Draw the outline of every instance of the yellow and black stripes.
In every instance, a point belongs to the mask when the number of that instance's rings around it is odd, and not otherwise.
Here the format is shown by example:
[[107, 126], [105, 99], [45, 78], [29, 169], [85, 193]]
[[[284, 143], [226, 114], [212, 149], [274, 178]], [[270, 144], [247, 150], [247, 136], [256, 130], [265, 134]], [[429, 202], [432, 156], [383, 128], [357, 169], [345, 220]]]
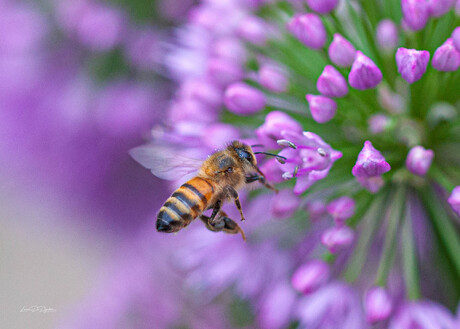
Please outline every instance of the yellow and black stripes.
[[192, 220], [200, 215], [207, 207], [209, 202], [213, 195], [215, 190], [213, 182], [208, 182], [205, 178], [195, 177], [187, 182], [177, 189], [161, 208], [158, 215], [157, 222], [157, 230], [163, 232], [176, 232], [189, 224]]

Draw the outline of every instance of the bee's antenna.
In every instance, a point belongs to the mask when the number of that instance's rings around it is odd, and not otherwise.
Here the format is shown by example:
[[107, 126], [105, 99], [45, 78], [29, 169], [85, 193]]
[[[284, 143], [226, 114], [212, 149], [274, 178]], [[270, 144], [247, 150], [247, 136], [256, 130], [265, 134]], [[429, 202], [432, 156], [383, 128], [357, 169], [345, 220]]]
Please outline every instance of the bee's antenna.
[[264, 147], [264, 145], [262, 144], [253, 144], [255, 145], [251, 145], [251, 147]]
[[286, 160], [286, 157], [285, 157], [275, 154], [267, 152], [254, 152], [254, 154], [263, 154], [271, 156], [274, 156], [281, 164], [285, 164]]

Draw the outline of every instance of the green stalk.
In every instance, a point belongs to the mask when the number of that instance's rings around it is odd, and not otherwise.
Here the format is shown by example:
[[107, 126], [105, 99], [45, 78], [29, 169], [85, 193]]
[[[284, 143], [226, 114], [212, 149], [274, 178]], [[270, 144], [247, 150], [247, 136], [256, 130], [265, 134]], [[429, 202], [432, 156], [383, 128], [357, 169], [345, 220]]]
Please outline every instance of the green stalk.
[[384, 209], [385, 202], [388, 196], [388, 191], [382, 191], [375, 199], [364, 216], [363, 223], [363, 228], [358, 242], [353, 252], [351, 259], [347, 264], [345, 273], [343, 275], [346, 280], [351, 283], [357, 280], [366, 260], [369, 249], [369, 246], [377, 228], [382, 221], [383, 216], [385, 212]]
[[431, 168], [429, 173], [433, 180], [440, 184], [443, 188], [450, 192], [451, 191], [455, 188], [455, 184], [441, 171], [437, 165], [433, 165]]
[[454, 225], [453, 224], [451, 219], [432, 188], [426, 187], [419, 193], [430, 216], [430, 219], [441, 240], [447, 251], [449, 257], [454, 266], [457, 277], [460, 277], [460, 238]]
[[402, 231], [402, 256], [404, 276], [405, 281], [406, 285], [406, 293], [409, 300], [415, 300], [419, 299], [421, 295], [419, 282], [418, 267], [417, 259], [412, 227], [412, 219], [410, 207], [408, 204], [407, 208]]
[[387, 281], [388, 275], [393, 263], [396, 247], [396, 238], [400, 222], [403, 215], [406, 195], [405, 194], [405, 188], [402, 186], [398, 186], [394, 194], [391, 204], [393, 205], [390, 212], [385, 240], [382, 254], [377, 274], [375, 284], [381, 286], [385, 286]]

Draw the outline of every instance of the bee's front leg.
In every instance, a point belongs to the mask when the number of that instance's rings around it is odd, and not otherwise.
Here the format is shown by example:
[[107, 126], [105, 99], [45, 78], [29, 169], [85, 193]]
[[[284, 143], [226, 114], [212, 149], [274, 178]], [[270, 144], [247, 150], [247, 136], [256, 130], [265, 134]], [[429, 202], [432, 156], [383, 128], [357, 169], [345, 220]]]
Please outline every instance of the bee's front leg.
[[245, 219], [242, 211], [241, 204], [240, 204], [238, 192], [231, 186], [227, 186], [226, 189], [227, 190], [229, 195], [234, 198], [234, 201], [236, 206], [240, 213], [241, 217], [241, 221], [245, 221]]
[[248, 183], [248, 184], [256, 181], [260, 181], [265, 187], [270, 189], [277, 193], [278, 193], [278, 190], [273, 186], [267, 182], [265, 177], [262, 175], [257, 174], [253, 174], [253, 175], [246, 176], [246, 183]]

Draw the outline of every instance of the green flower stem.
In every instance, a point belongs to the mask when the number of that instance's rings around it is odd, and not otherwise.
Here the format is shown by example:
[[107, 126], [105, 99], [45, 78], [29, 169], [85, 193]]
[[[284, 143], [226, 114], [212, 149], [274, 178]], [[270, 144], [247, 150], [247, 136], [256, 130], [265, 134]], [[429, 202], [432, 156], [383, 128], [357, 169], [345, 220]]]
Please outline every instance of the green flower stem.
[[403, 215], [406, 195], [404, 186], [398, 186], [390, 203], [392, 206], [390, 212], [385, 240], [382, 254], [377, 274], [375, 284], [381, 286], [385, 286], [387, 281], [388, 275], [393, 263], [397, 243], [396, 242], [396, 238], [400, 222]]
[[450, 192], [454, 189], [455, 185], [440, 169], [437, 165], [433, 165], [429, 173], [433, 180], [440, 184], [443, 188]]
[[419, 191], [424, 204], [430, 216], [430, 219], [435, 230], [446, 249], [450, 260], [456, 273], [457, 277], [460, 277], [460, 238], [458, 235], [457, 231], [443, 206], [432, 188], [427, 187]]
[[418, 270], [417, 256], [412, 227], [412, 218], [411, 214], [410, 205], [408, 205], [407, 208], [403, 226], [402, 231], [402, 257], [404, 276], [405, 281], [406, 285], [406, 292], [408, 299], [413, 300], [419, 299], [421, 295], [420, 288]]
[[335, 11], [330, 12], [330, 16], [331, 18], [334, 23], [335, 27], [339, 34], [340, 34], [345, 38], [349, 40], [349, 37], [348, 32], [345, 31], [343, 27], [343, 23], [340, 20], [335, 13]]
[[382, 221], [382, 218], [385, 212], [384, 209], [385, 202], [388, 196], [388, 190], [385, 190], [378, 194], [378, 195], [367, 211], [363, 218], [363, 228], [358, 242], [353, 252], [351, 259], [347, 265], [345, 273], [343, 275], [346, 280], [351, 283], [357, 280], [361, 272], [367, 257], [369, 246], [377, 228]]

